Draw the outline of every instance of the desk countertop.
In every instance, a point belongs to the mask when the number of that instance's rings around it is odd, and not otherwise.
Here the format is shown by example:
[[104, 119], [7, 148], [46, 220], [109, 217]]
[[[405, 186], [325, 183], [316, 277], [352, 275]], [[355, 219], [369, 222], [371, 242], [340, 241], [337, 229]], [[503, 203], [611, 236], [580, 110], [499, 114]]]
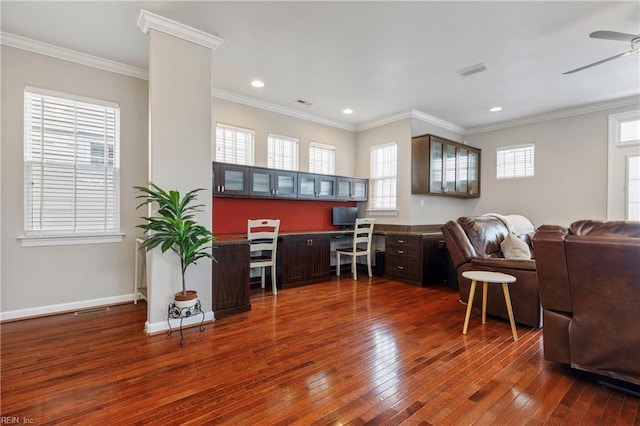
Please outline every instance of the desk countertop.
[[[387, 229], [375, 230], [374, 228], [374, 235], [378, 235], [382, 236], [389, 235], [410, 235], [417, 236], [440, 235], [442, 234], [439, 230], [432, 229], [426, 230], [403, 230]], [[216, 234], [215, 237], [214, 245], [225, 245], [248, 244], [247, 236], [244, 234], [230, 233], [232, 234]], [[278, 236], [314, 235], [318, 234], [335, 236], [346, 235], [351, 235], [354, 230], [317, 230], [313, 231], [300, 231], [280, 232]]]

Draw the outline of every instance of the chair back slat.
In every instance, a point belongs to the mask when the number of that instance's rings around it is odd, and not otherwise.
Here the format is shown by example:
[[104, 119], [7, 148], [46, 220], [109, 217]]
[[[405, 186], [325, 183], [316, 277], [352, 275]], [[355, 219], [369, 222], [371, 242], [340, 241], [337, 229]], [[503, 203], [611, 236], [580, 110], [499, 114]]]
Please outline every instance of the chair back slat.
[[357, 218], [354, 225], [353, 249], [356, 250], [359, 244], [366, 244], [366, 251], [370, 251], [373, 230], [374, 226], [374, 218]]

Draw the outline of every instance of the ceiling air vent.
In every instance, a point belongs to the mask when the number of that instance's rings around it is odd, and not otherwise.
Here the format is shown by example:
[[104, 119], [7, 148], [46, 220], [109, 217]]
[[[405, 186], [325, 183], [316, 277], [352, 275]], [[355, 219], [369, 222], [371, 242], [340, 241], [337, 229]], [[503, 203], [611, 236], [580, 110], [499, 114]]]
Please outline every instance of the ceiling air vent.
[[484, 63], [479, 63], [463, 69], [457, 71], [457, 73], [463, 77], [467, 77], [474, 74], [484, 71], [488, 69], [487, 65]]
[[311, 103], [306, 101], [302, 99], [297, 99], [296, 102], [300, 104], [309, 106], [313, 105]]

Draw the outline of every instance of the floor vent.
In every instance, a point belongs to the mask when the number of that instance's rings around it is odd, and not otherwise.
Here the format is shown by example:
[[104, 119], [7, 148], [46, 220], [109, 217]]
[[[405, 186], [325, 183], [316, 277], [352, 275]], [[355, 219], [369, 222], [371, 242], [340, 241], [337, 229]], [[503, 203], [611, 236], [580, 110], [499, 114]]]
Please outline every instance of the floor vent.
[[80, 316], [98, 313], [105, 312], [109, 311], [110, 307], [96, 307], [98, 308], [93, 308], [74, 312], [74, 316]]
[[467, 77], [474, 74], [484, 71], [488, 69], [487, 65], [484, 63], [479, 63], [463, 69], [457, 71], [457, 73], [461, 75], [463, 77]]

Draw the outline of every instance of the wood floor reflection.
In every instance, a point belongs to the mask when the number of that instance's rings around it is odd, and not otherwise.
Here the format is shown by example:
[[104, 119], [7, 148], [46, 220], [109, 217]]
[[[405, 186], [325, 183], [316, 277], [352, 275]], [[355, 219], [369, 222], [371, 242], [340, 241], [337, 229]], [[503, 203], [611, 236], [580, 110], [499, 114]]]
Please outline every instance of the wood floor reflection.
[[179, 346], [179, 334], [147, 336], [142, 332], [146, 318], [145, 303], [114, 306], [109, 311], [74, 317], [68, 314], [2, 324], [1, 416], [33, 419], [34, 424], [192, 424], [267, 425], [384, 424], [467, 425], [508, 424], [627, 425], [640, 424], [640, 399], [598, 385], [593, 379], [543, 359], [541, 331], [518, 326], [519, 341], [514, 344], [508, 323], [491, 318], [482, 326], [477, 312], [471, 319], [468, 335], [461, 335], [465, 306], [459, 303], [457, 292], [442, 285], [420, 288], [389, 280], [345, 277], [327, 282], [280, 291], [277, 296], [254, 294], [251, 312], [218, 319], [201, 334], [196, 327], [185, 331], [185, 346]]

